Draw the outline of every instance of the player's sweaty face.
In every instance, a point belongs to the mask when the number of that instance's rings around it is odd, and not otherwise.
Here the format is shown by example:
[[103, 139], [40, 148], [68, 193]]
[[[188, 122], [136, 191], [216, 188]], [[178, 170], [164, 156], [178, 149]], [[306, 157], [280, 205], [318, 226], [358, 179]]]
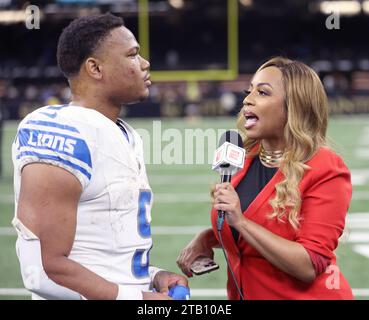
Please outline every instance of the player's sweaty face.
[[110, 90], [116, 98], [120, 99], [122, 103], [133, 103], [147, 98], [149, 93], [148, 87], [151, 85], [149, 71], [150, 63], [139, 55], [139, 51], [140, 47], [131, 31], [122, 26], [118, 28], [113, 29], [110, 34], [106, 39], [104, 45], [104, 69], [105, 67], [104, 77], [109, 84]]

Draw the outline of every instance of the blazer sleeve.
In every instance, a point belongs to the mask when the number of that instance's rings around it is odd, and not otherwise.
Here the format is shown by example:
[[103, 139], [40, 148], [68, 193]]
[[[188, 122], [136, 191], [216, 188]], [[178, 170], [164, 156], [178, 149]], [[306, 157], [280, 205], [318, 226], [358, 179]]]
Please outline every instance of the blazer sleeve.
[[340, 157], [331, 155], [327, 157], [322, 157], [312, 166], [309, 173], [310, 177], [310, 184], [302, 193], [302, 204], [300, 214], [301, 220], [299, 229], [297, 235], [296, 241], [301, 244], [306, 248], [322, 255], [330, 259], [335, 257], [333, 252], [337, 247], [339, 238], [342, 234], [345, 226], [345, 220], [351, 199], [352, 191], [350, 172]]

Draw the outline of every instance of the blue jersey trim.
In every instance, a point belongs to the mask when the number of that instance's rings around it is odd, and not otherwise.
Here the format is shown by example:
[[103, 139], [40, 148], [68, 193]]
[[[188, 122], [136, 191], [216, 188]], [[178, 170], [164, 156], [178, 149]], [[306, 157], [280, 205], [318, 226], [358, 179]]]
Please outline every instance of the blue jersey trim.
[[66, 125], [53, 122], [38, 120], [30, 120], [25, 123], [27, 124], [31, 124], [38, 125], [42, 126], [53, 127], [69, 131], [79, 133], [79, 131], [74, 127]]
[[17, 157], [17, 159], [18, 159], [24, 156], [33, 156], [37, 157], [41, 159], [45, 159], [52, 160], [59, 162], [68, 166], [74, 169], [79, 171], [83, 174], [90, 180], [92, 175], [83, 168], [69, 161], [56, 156], [40, 154], [36, 152], [28, 151], [23, 151], [25, 152], [21, 152]]
[[48, 106], [47, 109], [54, 110], [59, 110], [63, 108], [68, 106], [66, 103], [65, 105], [57, 106]]

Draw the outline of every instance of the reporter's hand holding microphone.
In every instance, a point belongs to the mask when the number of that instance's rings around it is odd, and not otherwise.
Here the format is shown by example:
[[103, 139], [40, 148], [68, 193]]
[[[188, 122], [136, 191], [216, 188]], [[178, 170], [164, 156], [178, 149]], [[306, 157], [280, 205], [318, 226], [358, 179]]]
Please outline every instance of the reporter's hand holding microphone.
[[237, 229], [237, 223], [243, 220], [243, 215], [241, 209], [240, 201], [239, 197], [234, 188], [231, 184], [227, 182], [228, 183], [217, 184], [215, 188], [214, 197], [214, 209], [225, 212], [225, 217], [229, 225]]
[[[221, 230], [225, 216], [229, 212], [229, 216], [226, 220], [233, 225], [238, 219], [242, 218], [242, 213], [238, 196], [230, 182], [233, 175], [244, 166], [245, 151], [242, 147], [242, 140], [238, 133], [234, 131], [226, 131], [220, 139], [218, 148], [215, 152], [212, 169], [221, 175], [221, 184], [217, 184], [213, 196], [213, 202], [214, 208], [218, 210], [218, 219], [217, 224], [219, 232]], [[214, 256], [213, 248], [220, 247], [219, 243], [213, 231], [210, 227], [196, 235], [192, 240], [181, 252], [177, 260], [177, 264], [188, 277], [192, 277], [193, 272], [197, 269], [199, 270], [196, 274], [200, 275], [204, 273], [214, 271], [220, 267], [211, 261]]]

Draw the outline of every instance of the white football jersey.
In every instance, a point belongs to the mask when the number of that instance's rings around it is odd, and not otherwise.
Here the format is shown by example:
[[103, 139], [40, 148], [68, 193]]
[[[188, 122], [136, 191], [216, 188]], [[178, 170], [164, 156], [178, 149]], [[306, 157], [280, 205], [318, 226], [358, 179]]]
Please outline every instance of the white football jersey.
[[21, 170], [27, 163], [42, 162], [61, 167], [73, 174], [81, 183], [83, 191], [78, 205], [76, 234], [69, 258], [79, 263], [109, 281], [119, 284], [137, 286], [148, 291], [150, 280], [148, 272], [149, 254], [152, 244], [150, 225], [153, 196], [146, 175], [141, 138], [133, 129], [120, 119], [119, 126], [103, 115], [95, 110], [77, 106], [62, 105], [64, 106], [48, 106], [38, 109], [30, 114], [20, 123], [12, 152], [14, 167], [15, 200], [17, 204], [19, 195]]

